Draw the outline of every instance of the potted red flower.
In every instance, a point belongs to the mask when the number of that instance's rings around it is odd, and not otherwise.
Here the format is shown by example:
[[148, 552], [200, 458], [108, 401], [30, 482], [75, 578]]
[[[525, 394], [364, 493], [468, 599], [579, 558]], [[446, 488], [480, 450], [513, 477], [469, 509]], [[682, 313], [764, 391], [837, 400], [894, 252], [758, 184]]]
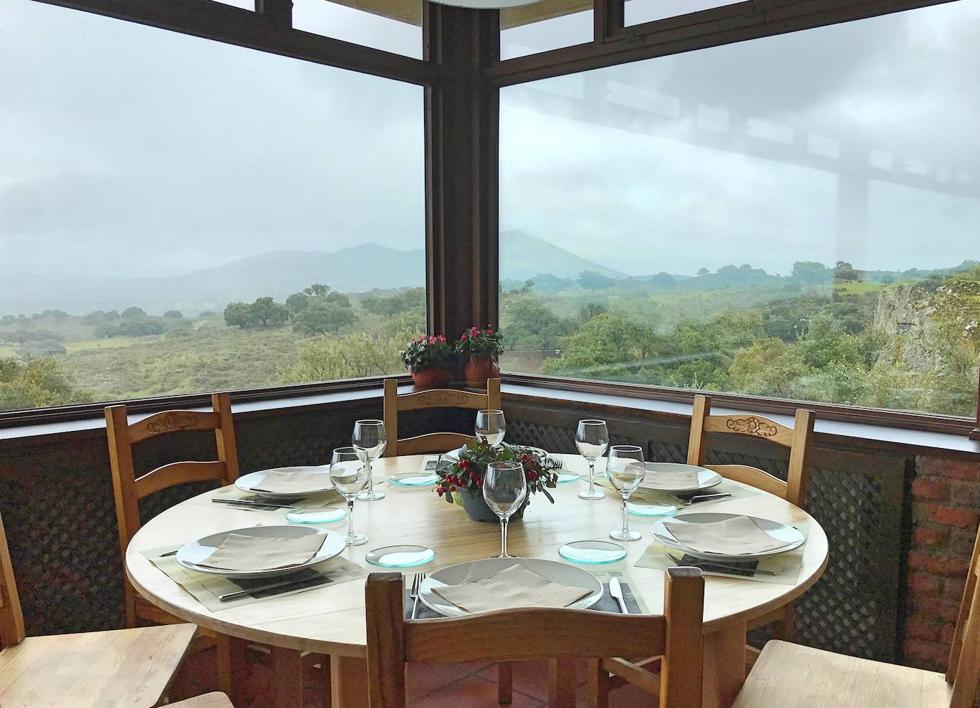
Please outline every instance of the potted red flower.
[[502, 335], [489, 325], [484, 329], [473, 327], [463, 333], [455, 344], [456, 351], [465, 359], [464, 374], [467, 385], [485, 387], [487, 379], [498, 377], [500, 372], [497, 356], [503, 352]]
[[451, 378], [450, 366], [453, 353], [452, 348], [443, 335], [429, 336], [421, 335], [412, 339], [400, 354], [408, 370], [412, 375], [415, 386], [419, 388], [437, 388], [446, 386]]
[[554, 499], [547, 489], [557, 487], [557, 470], [562, 467], [562, 462], [534, 448], [506, 445], [495, 448], [486, 443], [474, 442], [461, 448], [458, 461], [435, 471], [441, 480], [435, 489], [438, 495], [450, 503], [459, 501], [472, 521], [498, 522], [499, 518], [487, 505], [482, 492], [483, 479], [490, 461], [519, 461], [523, 467], [529, 493], [525, 502], [510, 520], [521, 519], [531, 495], [539, 491], [553, 504]]

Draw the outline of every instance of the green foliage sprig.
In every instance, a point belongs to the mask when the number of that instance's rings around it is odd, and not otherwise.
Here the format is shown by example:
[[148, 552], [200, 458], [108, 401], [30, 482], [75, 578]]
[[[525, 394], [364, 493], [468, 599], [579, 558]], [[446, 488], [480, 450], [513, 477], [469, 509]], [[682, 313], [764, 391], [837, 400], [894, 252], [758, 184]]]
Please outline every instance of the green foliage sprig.
[[452, 354], [452, 348], [443, 335], [431, 336], [419, 335], [411, 340], [403, 351], [399, 352], [403, 361], [410, 372], [415, 373], [430, 369], [447, 367]]
[[462, 489], [481, 491], [487, 467], [491, 462], [510, 461], [518, 461], [522, 464], [530, 495], [540, 491], [552, 504], [555, 500], [547, 490], [557, 486], [557, 470], [562, 468], [562, 462], [532, 448], [520, 446], [506, 445], [496, 448], [484, 442], [475, 442], [462, 447], [458, 462], [436, 471], [440, 481], [436, 488], [437, 494], [452, 503], [454, 493]]
[[463, 332], [455, 344], [456, 351], [463, 355], [479, 356], [498, 355], [503, 352], [503, 336], [489, 325], [484, 330], [474, 326]]

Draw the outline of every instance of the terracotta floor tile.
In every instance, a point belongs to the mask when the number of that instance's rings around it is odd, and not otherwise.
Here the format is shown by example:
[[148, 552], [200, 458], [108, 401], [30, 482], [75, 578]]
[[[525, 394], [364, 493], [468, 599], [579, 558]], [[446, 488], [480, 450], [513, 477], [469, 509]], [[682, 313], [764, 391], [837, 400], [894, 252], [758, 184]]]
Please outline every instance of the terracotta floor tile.
[[464, 663], [460, 664], [433, 665], [419, 664], [409, 664], [407, 675], [408, 696], [410, 701], [421, 698], [446, 685], [478, 672], [486, 667], [486, 663]]
[[[514, 689], [518, 691], [543, 701], [547, 701], [549, 683], [548, 664], [546, 660], [534, 661], [516, 662], [514, 673]], [[586, 680], [584, 659], [576, 659], [576, 668], [575, 679], [576, 685], [583, 684]], [[479, 675], [488, 680], [496, 682], [497, 676], [497, 668], [495, 664], [481, 671]]]
[[[413, 700], [411, 704], [412, 708], [498, 708], [496, 682], [483, 679], [478, 675], [474, 674], [438, 690], [419, 700]], [[544, 702], [515, 691], [511, 708], [543, 708]]]

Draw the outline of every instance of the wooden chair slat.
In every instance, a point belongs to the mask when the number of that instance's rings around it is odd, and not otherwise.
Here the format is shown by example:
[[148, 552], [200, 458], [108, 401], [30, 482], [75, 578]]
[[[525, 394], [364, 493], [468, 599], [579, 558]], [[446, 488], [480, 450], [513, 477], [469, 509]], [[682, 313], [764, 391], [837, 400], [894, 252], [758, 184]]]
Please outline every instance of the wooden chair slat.
[[439, 452], [445, 452], [475, 441], [475, 437], [457, 433], [429, 433], [413, 437], [400, 439], [398, 443], [399, 455], [423, 454]]
[[213, 412], [184, 411], [168, 410], [154, 414], [129, 426], [129, 436], [132, 443], [136, 443], [159, 435], [185, 431], [202, 430], [215, 430], [220, 424], [219, 416]]
[[761, 438], [786, 447], [792, 447], [794, 436], [794, 430], [765, 417], [748, 414], [736, 414], [721, 416], [709, 415], [704, 424], [706, 432], [713, 432], [744, 435]]
[[[426, 663], [447, 663], [497, 660], [514, 661], [545, 657], [586, 657], [627, 656], [639, 654], [658, 655], [664, 653], [666, 622], [663, 616], [632, 617], [602, 613], [587, 613], [565, 609], [518, 609], [510, 611], [494, 612], [454, 619], [409, 622], [405, 629], [405, 655], [407, 661]], [[515, 637], [535, 637], [533, 642], [515, 641]]]
[[476, 410], [485, 409], [488, 405], [487, 394], [454, 389], [435, 389], [400, 395], [398, 406], [400, 412], [442, 407], [449, 408], [462, 408]]
[[787, 498], [788, 484], [776, 477], [758, 468], [746, 465], [733, 464], [729, 465], [720, 465], [706, 464], [702, 467], [713, 470], [723, 477], [737, 481], [765, 491], [781, 498]]
[[226, 464], [219, 461], [182, 461], [167, 464], [157, 468], [135, 480], [135, 489], [137, 498], [142, 499], [147, 496], [179, 484], [214, 480], [222, 478], [226, 472]]

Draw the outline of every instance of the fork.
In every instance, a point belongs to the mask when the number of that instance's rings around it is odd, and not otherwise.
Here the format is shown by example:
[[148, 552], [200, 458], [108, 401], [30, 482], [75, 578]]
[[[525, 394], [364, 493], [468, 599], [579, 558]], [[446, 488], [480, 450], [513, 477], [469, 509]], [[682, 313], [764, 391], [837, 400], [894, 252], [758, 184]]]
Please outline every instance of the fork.
[[685, 506], [689, 506], [707, 501], [724, 498], [731, 497], [732, 493], [714, 493], [710, 494], [696, 495], [686, 498], [677, 496], [673, 496], [673, 498]]
[[416, 573], [413, 579], [412, 587], [410, 593], [410, 598], [413, 601], [410, 619], [416, 619], [418, 608], [421, 583], [425, 578], [425, 573]]

